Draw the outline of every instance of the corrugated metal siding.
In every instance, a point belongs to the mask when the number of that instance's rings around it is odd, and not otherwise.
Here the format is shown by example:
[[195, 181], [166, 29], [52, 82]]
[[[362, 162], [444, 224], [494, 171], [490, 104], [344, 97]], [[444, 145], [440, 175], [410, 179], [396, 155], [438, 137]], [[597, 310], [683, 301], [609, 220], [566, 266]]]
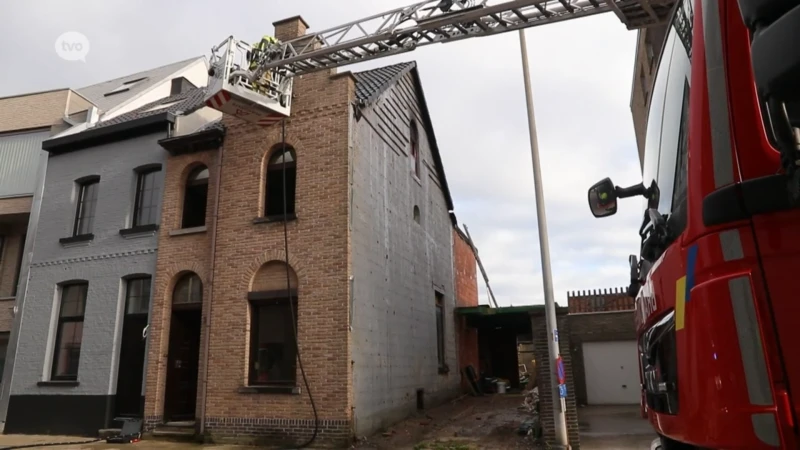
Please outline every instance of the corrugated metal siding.
[[46, 158], [47, 154], [42, 149], [42, 142], [49, 137], [49, 131], [41, 131], [41, 132], [23, 133], [4, 135], [0, 135], [0, 198], [23, 195], [33, 195], [36, 184], [37, 171], [41, 158]]

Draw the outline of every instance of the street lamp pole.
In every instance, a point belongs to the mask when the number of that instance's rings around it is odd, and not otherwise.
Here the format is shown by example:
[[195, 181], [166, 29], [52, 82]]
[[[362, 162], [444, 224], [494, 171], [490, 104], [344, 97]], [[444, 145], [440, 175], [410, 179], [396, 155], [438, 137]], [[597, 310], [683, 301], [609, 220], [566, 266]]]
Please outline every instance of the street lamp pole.
[[565, 404], [562, 400], [558, 386], [559, 381], [556, 375], [556, 363], [560, 360], [558, 344], [558, 331], [552, 279], [546, 218], [536, 126], [535, 119], [527, 51], [526, 39], [524, 30], [519, 30], [522, 61], [529, 127], [530, 142], [533, 170], [541, 260], [548, 338], [548, 350], [550, 362], [550, 383], [553, 408], [555, 435], [557, 449], [569, 449], [567, 430], [565, 418]]

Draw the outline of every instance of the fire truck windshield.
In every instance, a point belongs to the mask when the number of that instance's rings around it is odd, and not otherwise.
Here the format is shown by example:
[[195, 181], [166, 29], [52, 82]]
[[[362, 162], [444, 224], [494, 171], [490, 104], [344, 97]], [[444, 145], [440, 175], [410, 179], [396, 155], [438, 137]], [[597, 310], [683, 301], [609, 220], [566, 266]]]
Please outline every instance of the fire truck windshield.
[[[670, 28], [663, 47], [654, 83], [649, 111], [645, 141], [643, 180], [644, 185], [648, 186], [655, 182], [659, 188], [658, 211], [663, 215], [669, 217], [667, 227], [671, 236], [676, 237], [684, 230], [686, 221], [686, 212], [689, 100], [691, 64], [691, 40], [693, 13], [691, 1], [678, 1], [672, 16]], [[644, 200], [646, 209], [648, 201]]]

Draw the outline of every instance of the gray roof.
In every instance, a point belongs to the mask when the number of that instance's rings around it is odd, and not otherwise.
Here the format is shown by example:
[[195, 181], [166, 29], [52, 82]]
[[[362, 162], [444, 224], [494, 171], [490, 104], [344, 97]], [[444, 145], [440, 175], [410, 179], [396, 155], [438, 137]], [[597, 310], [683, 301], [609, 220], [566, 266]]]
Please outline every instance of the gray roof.
[[[158, 83], [163, 81], [176, 72], [204, 58], [200, 56], [163, 66], [95, 84], [77, 90], [77, 92], [96, 105], [104, 112], [108, 111], [140, 94]], [[136, 83], [131, 83], [128, 90], [110, 95], [106, 94], [135, 80], [142, 80]]]
[[[180, 111], [187, 114], [205, 106], [204, 99], [206, 88], [202, 87], [188, 90], [182, 93], [159, 99], [127, 113], [97, 123], [92, 129], [95, 129], [156, 115], [166, 113], [176, 113]], [[159, 105], [169, 105], [162, 108], [158, 108]]]
[[375, 99], [396, 81], [417, 66], [415, 62], [405, 62], [397, 64], [360, 72], [353, 73], [356, 80], [356, 99], [363, 104]]

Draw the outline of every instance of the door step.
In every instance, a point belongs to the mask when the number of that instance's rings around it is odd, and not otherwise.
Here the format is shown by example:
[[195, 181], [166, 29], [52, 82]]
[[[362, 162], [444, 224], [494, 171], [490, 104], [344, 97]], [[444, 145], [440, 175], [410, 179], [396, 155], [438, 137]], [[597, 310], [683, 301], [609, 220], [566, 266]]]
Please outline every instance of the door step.
[[154, 438], [167, 440], [190, 441], [194, 441], [196, 437], [195, 428], [195, 421], [182, 421], [178, 422], [169, 422], [159, 425], [152, 431], [152, 435]]

